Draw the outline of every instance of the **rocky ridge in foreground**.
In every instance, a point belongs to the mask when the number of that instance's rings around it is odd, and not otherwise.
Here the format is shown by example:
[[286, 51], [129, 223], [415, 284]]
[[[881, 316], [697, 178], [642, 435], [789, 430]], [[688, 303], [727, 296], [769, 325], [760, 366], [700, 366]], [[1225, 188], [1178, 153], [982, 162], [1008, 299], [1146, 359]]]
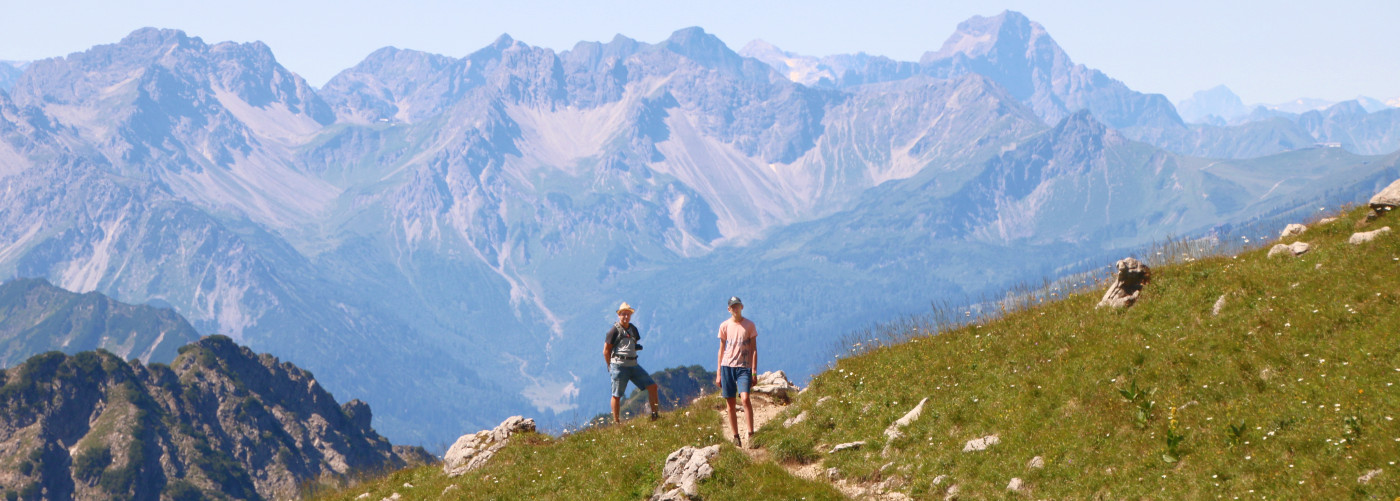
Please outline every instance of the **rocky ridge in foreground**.
[[56, 352], [44, 353], [0, 374], [0, 482], [7, 499], [284, 499], [298, 497], [307, 484], [345, 484], [358, 472], [389, 470], [434, 460], [420, 447], [395, 447], [372, 429], [370, 406], [356, 399], [341, 406], [308, 372], [268, 354], [257, 354], [218, 334], [183, 347], [171, 365], [128, 362], [103, 349], [69, 356]]

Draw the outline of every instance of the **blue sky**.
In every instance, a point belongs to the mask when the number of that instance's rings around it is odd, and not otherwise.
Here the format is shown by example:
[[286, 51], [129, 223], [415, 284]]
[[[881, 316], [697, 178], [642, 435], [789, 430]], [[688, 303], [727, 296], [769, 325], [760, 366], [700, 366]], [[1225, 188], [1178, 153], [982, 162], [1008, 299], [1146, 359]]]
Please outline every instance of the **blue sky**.
[[926, 51], [936, 50], [963, 19], [1015, 9], [1043, 25], [1074, 61], [1096, 68], [1142, 92], [1163, 93], [1175, 103], [1196, 91], [1225, 83], [1248, 103], [1275, 103], [1302, 97], [1342, 100], [1364, 95], [1385, 100], [1400, 97], [1400, 29], [1400, 2], [1335, 0], [1330, 2], [1200, 1], [937, 1], [717, 0], [688, 2], [600, 0], [577, 2], [524, 0], [493, 2], [418, 0], [373, 2], [362, 0], [256, 0], [211, 2], [200, 0], [5, 0], [0, 19], [0, 60], [30, 60], [65, 55], [97, 44], [112, 43], [139, 27], [179, 28], [208, 42], [261, 40], [270, 45], [280, 62], [317, 86], [378, 48], [389, 45], [455, 56], [467, 55], [505, 33], [530, 44], [564, 51], [580, 40], [605, 41], [619, 33], [646, 42], [657, 42], [682, 27], [700, 26], [736, 49], [758, 37], [789, 51], [810, 55], [862, 52], [915, 61]]

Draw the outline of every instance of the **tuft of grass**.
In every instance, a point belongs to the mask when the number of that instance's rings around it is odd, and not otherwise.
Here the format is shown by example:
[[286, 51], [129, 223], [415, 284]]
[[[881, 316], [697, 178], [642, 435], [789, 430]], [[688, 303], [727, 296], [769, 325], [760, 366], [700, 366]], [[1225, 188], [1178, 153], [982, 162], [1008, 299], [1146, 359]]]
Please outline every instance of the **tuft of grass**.
[[408, 499], [437, 499], [451, 485], [458, 486], [444, 497], [448, 499], [563, 499], [628, 500], [649, 498], [661, 479], [661, 470], [668, 455], [683, 446], [722, 445], [721, 455], [712, 463], [716, 473], [700, 485], [705, 499], [787, 499], [792, 492], [811, 499], [840, 499], [840, 494], [828, 485], [795, 478], [775, 465], [756, 465], [724, 439], [718, 415], [710, 410], [719, 404], [717, 397], [704, 397], [687, 408], [663, 414], [655, 423], [644, 418], [625, 421], [620, 425], [593, 427], [558, 437], [541, 434], [516, 435], [485, 467], [456, 478], [445, 477], [440, 465], [411, 468], [361, 480], [358, 485], [343, 489], [326, 489], [309, 492], [309, 500], [353, 500], [362, 493], [369, 493], [371, 499], [382, 499], [396, 492]]
[[[848, 478], [870, 481], [898, 476], [908, 481], [905, 491], [916, 497], [934, 497], [955, 482], [965, 497], [1001, 497], [1011, 477], [1023, 478], [1035, 498], [1141, 498], [1168, 499], [1235, 498], [1327, 499], [1393, 497], [1395, 484], [1359, 484], [1356, 478], [1373, 468], [1393, 469], [1400, 447], [1400, 343], [1394, 342], [1400, 315], [1400, 240], [1391, 235], [1357, 247], [1345, 242], [1351, 233], [1396, 224], [1383, 219], [1358, 230], [1367, 210], [1358, 208], [1330, 225], [1312, 225], [1304, 235], [1283, 241], [1309, 241], [1313, 250], [1299, 257], [1266, 258], [1267, 246], [1221, 255], [1197, 253], [1153, 267], [1153, 280], [1134, 307], [1122, 310], [1095, 309], [1103, 288], [1039, 299], [1027, 309], [1008, 308], [999, 318], [971, 317], [967, 324], [909, 334], [907, 323], [894, 327], [908, 341], [858, 348], [813, 379], [809, 390], [772, 423], [806, 410], [809, 418], [794, 427], [769, 426], [759, 432], [767, 444], [813, 442], [819, 460]], [[922, 417], [885, 448], [883, 430], [924, 397], [931, 397]], [[961, 452], [966, 441], [996, 433], [1001, 442], [982, 452]], [[865, 439], [867, 448], [828, 455], [821, 446]], [[1045, 457], [1045, 468], [1031, 469], [1025, 465], [1034, 456]], [[947, 474], [949, 480], [937, 487], [921, 480]], [[1227, 298], [1218, 316], [1210, 311], [1221, 295]]]

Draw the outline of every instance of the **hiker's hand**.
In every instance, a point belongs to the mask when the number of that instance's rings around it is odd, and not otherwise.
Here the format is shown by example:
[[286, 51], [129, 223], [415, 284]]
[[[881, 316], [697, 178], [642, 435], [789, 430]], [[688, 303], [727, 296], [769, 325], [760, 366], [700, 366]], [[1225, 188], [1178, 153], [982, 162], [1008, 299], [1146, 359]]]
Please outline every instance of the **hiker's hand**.
[[714, 383], [716, 387], [720, 387], [721, 385], [721, 380], [719, 376], [717, 375], [714, 381]]

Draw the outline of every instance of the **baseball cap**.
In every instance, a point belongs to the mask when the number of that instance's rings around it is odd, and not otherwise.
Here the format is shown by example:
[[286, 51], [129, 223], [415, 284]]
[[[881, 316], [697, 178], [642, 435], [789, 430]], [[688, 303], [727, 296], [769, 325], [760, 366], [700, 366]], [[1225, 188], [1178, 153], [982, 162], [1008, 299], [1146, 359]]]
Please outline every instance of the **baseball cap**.
[[740, 298], [736, 296], [734, 296], [728, 299], [728, 306], [732, 306], [738, 304], [742, 305], [743, 304]]

